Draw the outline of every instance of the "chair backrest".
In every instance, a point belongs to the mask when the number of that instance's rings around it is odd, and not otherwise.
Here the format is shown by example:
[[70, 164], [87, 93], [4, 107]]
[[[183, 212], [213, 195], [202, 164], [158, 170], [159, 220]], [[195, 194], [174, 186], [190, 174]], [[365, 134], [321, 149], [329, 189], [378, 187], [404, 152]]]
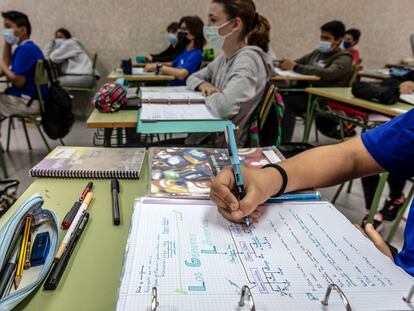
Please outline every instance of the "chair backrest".
[[92, 56], [92, 70], [93, 70], [92, 74], [95, 74], [96, 64], [97, 66], [98, 53], [94, 53]]
[[45, 66], [45, 62], [47, 62], [47, 60], [39, 60], [36, 65], [35, 76], [34, 82], [35, 82], [37, 96], [37, 100], [39, 101], [41, 112], [44, 112], [44, 99], [42, 93], [42, 87], [50, 85], [49, 84], [49, 80], [47, 72]]
[[410, 37], [410, 41], [413, 55], [414, 58], [414, 35], [413, 33]]
[[352, 88], [353, 83], [357, 80], [359, 72], [359, 71], [363, 70], [361, 69], [363, 68], [361, 64], [357, 64], [353, 65], [352, 73], [351, 77], [349, 81], [349, 86], [351, 86]]

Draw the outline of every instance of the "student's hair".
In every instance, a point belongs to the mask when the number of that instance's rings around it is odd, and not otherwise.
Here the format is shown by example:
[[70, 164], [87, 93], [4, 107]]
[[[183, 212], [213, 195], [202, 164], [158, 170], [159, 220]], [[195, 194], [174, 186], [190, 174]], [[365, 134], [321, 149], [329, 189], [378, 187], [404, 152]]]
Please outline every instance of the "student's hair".
[[179, 28], [179, 24], [176, 22], [172, 22], [171, 25], [170, 23], [166, 29], [168, 33], [173, 32], [173, 33], [177, 32]]
[[58, 28], [60, 29], [56, 30], [55, 34], [60, 33], [67, 39], [73, 38], [72, 37], [72, 36], [70, 32], [68, 32], [70, 31], [64, 28]]
[[329, 33], [333, 35], [335, 39], [337, 39], [345, 36], [345, 26], [343, 22], [336, 20], [333, 21], [331, 21], [321, 26], [321, 31], [324, 31]]
[[242, 41], [246, 38], [249, 45], [254, 45], [260, 47], [263, 51], [268, 52], [270, 39], [270, 25], [267, 19], [263, 16], [257, 13], [255, 4], [253, 0], [213, 0], [213, 3], [222, 4], [225, 12], [230, 20], [238, 17], [242, 20], [244, 27], [241, 36]]
[[348, 34], [352, 36], [354, 41], [356, 42], [354, 43], [358, 43], [360, 39], [361, 33], [360, 29], [352, 28], [348, 30], [344, 33], [347, 34]]
[[195, 48], [202, 50], [204, 46], [206, 43], [206, 41], [203, 34], [203, 28], [204, 24], [202, 20], [197, 16], [186, 16], [181, 18], [179, 22], [179, 26], [181, 27], [182, 23], [185, 23], [188, 30], [195, 38], [194, 43]]
[[19, 27], [25, 27], [26, 29], [27, 35], [30, 36], [31, 34], [31, 25], [27, 15], [21, 12], [15, 11], [9, 11], [5, 12], [2, 12], [1, 14], [3, 18], [11, 21], [17, 25]]

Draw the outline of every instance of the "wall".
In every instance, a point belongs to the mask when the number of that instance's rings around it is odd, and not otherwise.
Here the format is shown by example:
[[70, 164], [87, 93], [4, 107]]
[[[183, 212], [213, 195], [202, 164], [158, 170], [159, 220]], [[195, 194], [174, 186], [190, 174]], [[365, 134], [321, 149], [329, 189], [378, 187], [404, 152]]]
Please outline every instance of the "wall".
[[[0, 10], [21, 10], [29, 15], [33, 28], [33, 40], [43, 47], [58, 27], [66, 27], [83, 42], [90, 51], [99, 52], [99, 62], [98, 67], [105, 75], [109, 70], [118, 65], [120, 59], [130, 57], [143, 52], [161, 50], [165, 44], [165, 27], [171, 20], [178, 20], [182, 15], [197, 14], [205, 20], [210, 0], [120, 0], [116, 1], [100, 0], [0, 0]], [[317, 47], [319, 40], [319, 28], [322, 23], [334, 19], [341, 19], [347, 26], [360, 28], [363, 34], [360, 45], [360, 51], [366, 67], [382, 66], [386, 62], [396, 61], [411, 54], [409, 35], [414, 32], [414, 0], [260, 0], [256, 0], [259, 13], [268, 17], [272, 25], [272, 46], [278, 56], [296, 58]]]

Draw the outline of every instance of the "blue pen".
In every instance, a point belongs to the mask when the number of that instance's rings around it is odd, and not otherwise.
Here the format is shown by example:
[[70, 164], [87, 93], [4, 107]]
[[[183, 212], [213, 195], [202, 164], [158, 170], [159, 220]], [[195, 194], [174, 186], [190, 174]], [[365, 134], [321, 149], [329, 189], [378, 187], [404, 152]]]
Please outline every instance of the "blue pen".
[[[246, 193], [245, 188], [243, 177], [241, 172], [240, 163], [237, 147], [233, 126], [231, 125], [226, 125], [225, 130], [225, 135], [227, 143], [228, 151], [231, 162], [232, 167], [235, 180], [236, 190], [237, 195], [239, 200], [243, 199]], [[246, 225], [250, 225], [250, 217], [246, 216], [242, 218]]]
[[321, 199], [321, 195], [318, 191], [313, 193], [298, 193], [284, 194], [278, 197], [274, 198], [270, 198], [265, 202], [268, 203], [277, 203], [285, 201], [292, 201], [319, 200]]

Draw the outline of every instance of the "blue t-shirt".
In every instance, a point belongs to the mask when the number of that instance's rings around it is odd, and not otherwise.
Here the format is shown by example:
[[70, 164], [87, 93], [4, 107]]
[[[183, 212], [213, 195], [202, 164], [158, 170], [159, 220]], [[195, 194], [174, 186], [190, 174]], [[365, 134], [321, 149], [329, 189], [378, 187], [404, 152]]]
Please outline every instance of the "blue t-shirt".
[[[371, 155], [381, 167], [393, 174], [396, 178], [408, 179], [414, 176], [414, 108], [408, 112], [394, 119], [379, 127], [362, 134], [362, 140], [365, 146]], [[414, 204], [412, 204], [410, 210], [407, 221], [404, 236], [404, 245], [402, 251], [395, 257], [395, 263], [411, 275], [414, 276]]]
[[[189, 72], [189, 76], [195, 72], [198, 71], [203, 61], [203, 51], [196, 49], [190, 51], [184, 50], [172, 63], [173, 67], [180, 69], [185, 69]], [[177, 79], [170, 82], [170, 86], [185, 86], [187, 79], [179, 80]]]
[[19, 97], [22, 95], [26, 95], [30, 97], [30, 98], [34, 98], [36, 94], [36, 89], [34, 81], [35, 75], [36, 65], [38, 60], [43, 60], [44, 56], [42, 52], [38, 46], [31, 41], [27, 41], [17, 47], [14, 51], [11, 62], [11, 69], [15, 75], [22, 76], [26, 77], [26, 82], [24, 86], [20, 88], [13, 86], [6, 90], [6, 94], [15, 96]]

